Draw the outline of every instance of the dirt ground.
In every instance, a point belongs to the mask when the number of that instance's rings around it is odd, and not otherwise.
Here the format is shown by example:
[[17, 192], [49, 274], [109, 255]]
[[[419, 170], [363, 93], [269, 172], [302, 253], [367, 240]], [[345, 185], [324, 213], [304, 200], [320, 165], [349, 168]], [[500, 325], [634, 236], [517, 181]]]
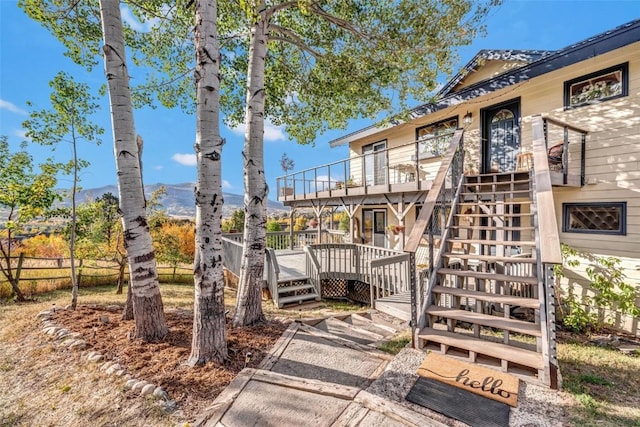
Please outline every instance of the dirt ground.
[[167, 410], [158, 400], [143, 398], [124, 387], [125, 379], [107, 375], [99, 370], [100, 364], [95, 364], [80, 358], [81, 352], [68, 349], [43, 334], [32, 310], [28, 310], [30, 319], [23, 318], [13, 333], [5, 334], [0, 352], [0, 426], [31, 425], [86, 425], [89, 420], [94, 426], [149, 425], [189, 425], [215, 398], [245, 366], [256, 367], [286, 328], [286, 323], [274, 321], [252, 327], [236, 329], [228, 326], [228, 360], [223, 364], [209, 364], [193, 368], [183, 365], [189, 355], [191, 343], [192, 315], [185, 309], [166, 309], [166, 318], [171, 332], [161, 343], [147, 344], [128, 338], [134, 327], [133, 321], [121, 321], [120, 306], [79, 306], [76, 311], [66, 310], [55, 310], [54, 322], [72, 331], [81, 333], [88, 344], [88, 350], [98, 351], [108, 359], [122, 365], [130, 375], [162, 387], [177, 404], [175, 410]]

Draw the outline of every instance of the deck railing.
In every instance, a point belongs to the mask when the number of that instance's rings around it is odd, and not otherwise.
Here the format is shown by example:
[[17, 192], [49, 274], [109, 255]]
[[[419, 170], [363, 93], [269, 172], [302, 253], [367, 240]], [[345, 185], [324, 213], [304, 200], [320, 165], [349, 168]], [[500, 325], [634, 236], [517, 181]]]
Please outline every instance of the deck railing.
[[[541, 118], [544, 136], [544, 146], [547, 156], [547, 165], [552, 177], [552, 184], [573, 185], [585, 186], [585, 169], [586, 137], [589, 132], [571, 125], [549, 117]], [[555, 175], [559, 175], [561, 178], [557, 181], [553, 180]], [[539, 116], [536, 120], [540, 120]]]
[[[405, 245], [405, 251], [410, 255], [411, 289], [411, 312], [412, 324], [415, 332], [425, 326], [426, 318], [426, 309], [430, 302], [431, 290], [438, 280], [435, 270], [442, 265], [441, 254], [446, 235], [449, 231], [452, 219], [464, 177], [463, 172], [464, 157], [463, 130], [457, 130], [443, 160], [417, 219]], [[428, 247], [428, 265], [419, 275], [416, 270], [415, 255], [419, 247], [425, 240]]]
[[[295, 231], [291, 232], [287, 231], [273, 232], [267, 232], [265, 242], [267, 247], [276, 250], [301, 249], [306, 245], [320, 243], [346, 243], [348, 238], [348, 233], [336, 230], [321, 230], [319, 238], [317, 230], [311, 229], [312, 230]], [[243, 243], [243, 233], [223, 233], [223, 238], [239, 243]]]
[[410, 258], [409, 254], [404, 253], [399, 255], [394, 255], [378, 259], [371, 261], [370, 301], [372, 302], [372, 307], [375, 308], [375, 300], [396, 294], [410, 291]]
[[424, 189], [420, 182], [432, 180], [437, 172], [445, 147], [454, 132], [417, 140], [398, 146], [384, 148], [286, 175], [276, 178], [278, 200], [290, 200], [298, 198], [368, 194], [374, 186], [382, 191], [413, 189]]
[[409, 291], [409, 257], [402, 252], [378, 247], [359, 244], [319, 244], [309, 246], [305, 249], [307, 253], [307, 275], [319, 284], [324, 279], [334, 278], [339, 279], [354, 280], [369, 284], [371, 288], [371, 295], [378, 297], [386, 296], [402, 292]]

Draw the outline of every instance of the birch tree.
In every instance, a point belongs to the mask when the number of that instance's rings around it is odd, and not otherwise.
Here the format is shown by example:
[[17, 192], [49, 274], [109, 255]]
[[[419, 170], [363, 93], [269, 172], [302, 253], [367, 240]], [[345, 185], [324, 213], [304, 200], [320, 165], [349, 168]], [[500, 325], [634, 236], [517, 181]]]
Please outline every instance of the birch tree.
[[78, 150], [80, 142], [100, 144], [99, 135], [104, 133], [103, 128], [92, 123], [90, 118], [99, 108], [95, 98], [89, 92], [88, 84], [75, 82], [71, 76], [63, 72], [59, 72], [50, 83], [52, 90], [50, 98], [51, 104], [51, 110], [32, 111], [28, 120], [23, 123], [27, 135], [34, 143], [50, 146], [54, 149], [63, 142], [71, 145], [72, 156], [65, 169], [72, 176], [69, 248], [71, 268], [72, 295], [71, 302], [71, 309], [76, 310], [79, 287], [75, 265], [76, 247], [77, 197], [80, 170], [89, 166], [89, 163], [78, 157]]
[[125, 51], [124, 35], [119, 5], [119, 0], [100, 0], [100, 10], [104, 43], [103, 47], [105, 68], [110, 101], [114, 142], [114, 155], [116, 160], [120, 206], [124, 231], [124, 241], [129, 262], [130, 276], [130, 288], [132, 296], [135, 325], [135, 337], [148, 341], [156, 341], [161, 339], [168, 333], [159, 286], [156, 262], [149, 227], [147, 221], [144, 191], [142, 183], [140, 151], [136, 141], [129, 81]]
[[[244, 118], [246, 129], [244, 143], [245, 224], [243, 255], [234, 325], [248, 325], [263, 320], [260, 293], [263, 278], [264, 262], [267, 187], [265, 178], [263, 154], [264, 120], [269, 116], [275, 124], [284, 124], [288, 133], [302, 143], [309, 143], [318, 133], [330, 128], [345, 127], [349, 119], [362, 116], [373, 117], [384, 111], [406, 110], [408, 100], [424, 98], [435, 88], [438, 75], [450, 71], [456, 47], [470, 42], [476, 34], [491, 5], [498, 4], [499, 0], [484, 2], [469, 0], [403, 0], [396, 2], [381, 0], [339, 1], [285, 1], [247, 0], [240, 3], [246, 13], [249, 30]], [[231, 120], [239, 118], [238, 104], [230, 103], [230, 107], [237, 106], [230, 113]]]
[[195, 76], [197, 100], [196, 131], [195, 151], [197, 156], [198, 174], [195, 192], [196, 204], [196, 239], [194, 269], [195, 292], [192, 343], [188, 364], [192, 366], [212, 361], [221, 362], [227, 357], [222, 255], [221, 226], [223, 197], [222, 192], [221, 166], [223, 141], [220, 136], [219, 121], [219, 55], [216, 20], [217, 16], [217, 7], [216, 0], [196, 0], [195, 15], [195, 39], [196, 67]]

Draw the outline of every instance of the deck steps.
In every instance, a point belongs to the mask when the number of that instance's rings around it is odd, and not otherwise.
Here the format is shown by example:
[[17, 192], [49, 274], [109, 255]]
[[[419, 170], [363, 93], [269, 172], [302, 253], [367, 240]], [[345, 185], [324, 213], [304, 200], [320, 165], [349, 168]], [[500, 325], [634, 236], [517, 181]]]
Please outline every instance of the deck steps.
[[314, 286], [306, 276], [293, 276], [278, 280], [278, 296], [277, 300], [278, 304], [278, 308], [282, 308], [286, 305], [295, 304], [300, 304], [314, 300], [318, 301], [321, 299]]
[[425, 346], [429, 342], [440, 344], [449, 347], [453, 347], [479, 354], [529, 367], [535, 369], [542, 369], [543, 361], [541, 354], [530, 350], [491, 341], [467, 335], [449, 332], [432, 328], [424, 328], [418, 332], [417, 336], [421, 346]]
[[411, 321], [411, 296], [410, 292], [403, 292], [375, 300], [375, 309], [394, 317], [406, 321]]
[[519, 240], [521, 241], [513, 240], [491, 240], [469, 239], [452, 239], [447, 239], [450, 243], [452, 242], [464, 244], [473, 244], [484, 245], [499, 246], [497, 245], [506, 246], [520, 246], [535, 247], [536, 243], [535, 241], [527, 241]]
[[[535, 232], [536, 214], [529, 173], [506, 173], [466, 177], [448, 228], [445, 232], [441, 263], [435, 271], [435, 283], [431, 289], [431, 297], [425, 311], [427, 326], [415, 334], [418, 347], [467, 358], [471, 361], [491, 359], [490, 364], [497, 360], [501, 369], [521, 369], [526, 366], [528, 374], [539, 377], [546, 375], [543, 368], [545, 357], [542, 351], [546, 325], [540, 323], [541, 299], [537, 298], [539, 287], [537, 268]], [[515, 247], [525, 249], [529, 254], [507, 256]]]
[[497, 294], [449, 287], [441, 286], [435, 286], [432, 291], [433, 293], [440, 294], [447, 294], [462, 298], [470, 298], [482, 301], [487, 301], [512, 306], [516, 306], [526, 308], [537, 309], [541, 306], [539, 300], [531, 298], [523, 298], [515, 296]]
[[379, 313], [375, 309], [364, 313], [353, 313], [346, 315], [328, 317], [323, 319], [304, 321], [319, 330], [358, 344], [370, 347], [376, 347], [392, 338], [408, 326], [397, 319], [391, 319], [387, 316]]
[[516, 264], [527, 263], [535, 264], [537, 261], [536, 259], [529, 257], [515, 257], [483, 255], [473, 254], [469, 254], [450, 252], [445, 252], [442, 256], [450, 259], [466, 260], [481, 261], [489, 263], [501, 262], [504, 263], [512, 263]]
[[443, 318], [450, 319], [471, 324], [480, 325], [501, 330], [504, 330], [531, 336], [540, 337], [541, 333], [539, 325], [524, 321], [484, 314], [476, 312], [438, 306], [432, 305], [426, 310], [427, 314], [433, 318]]
[[536, 277], [524, 276], [518, 276], [506, 274], [502, 274], [491, 272], [483, 272], [471, 270], [463, 270], [447, 268], [439, 268], [437, 274], [441, 275], [447, 275], [461, 277], [468, 277], [477, 279], [498, 281], [512, 283], [523, 283], [535, 285], [539, 282]]

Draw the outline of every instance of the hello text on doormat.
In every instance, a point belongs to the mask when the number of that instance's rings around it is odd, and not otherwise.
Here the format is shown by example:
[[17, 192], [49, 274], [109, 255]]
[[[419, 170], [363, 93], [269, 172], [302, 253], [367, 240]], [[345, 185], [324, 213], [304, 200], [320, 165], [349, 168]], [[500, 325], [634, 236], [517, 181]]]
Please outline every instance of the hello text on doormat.
[[519, 386], [519, 379], [513, 375], [468, 363], [434, 353], [429, 353], [418, 369], [418, 375], [436, 380], [490, 399], [505, 403], [513, 407], [517, 406]]

